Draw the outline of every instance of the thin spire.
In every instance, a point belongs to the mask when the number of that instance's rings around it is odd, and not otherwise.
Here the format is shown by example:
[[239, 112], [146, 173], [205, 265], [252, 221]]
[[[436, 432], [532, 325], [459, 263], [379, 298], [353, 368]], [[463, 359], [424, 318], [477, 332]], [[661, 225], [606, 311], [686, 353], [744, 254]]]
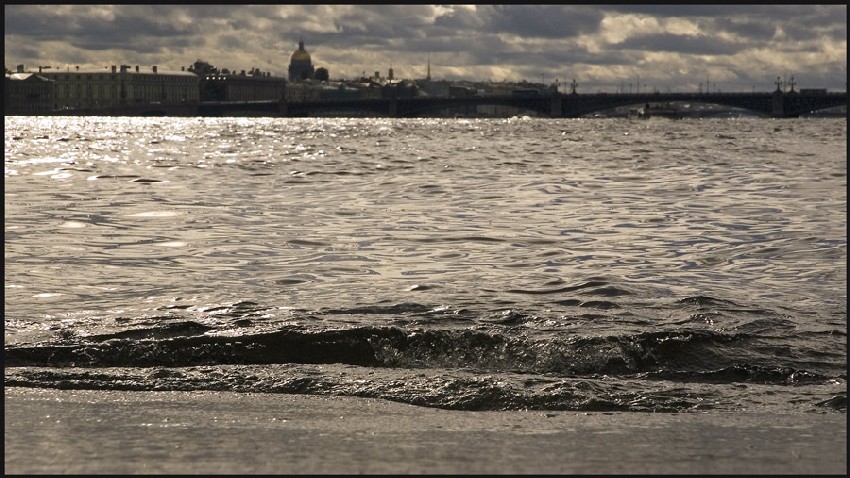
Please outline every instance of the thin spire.
[[427, 55], [427, 71], [426, 80], [431, 80], [430, 61], [430, 52], [428, 52]]

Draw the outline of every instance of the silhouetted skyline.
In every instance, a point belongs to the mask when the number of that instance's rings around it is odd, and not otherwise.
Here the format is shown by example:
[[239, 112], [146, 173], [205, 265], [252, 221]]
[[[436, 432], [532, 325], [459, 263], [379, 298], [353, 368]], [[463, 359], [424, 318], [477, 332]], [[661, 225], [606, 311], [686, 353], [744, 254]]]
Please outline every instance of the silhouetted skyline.
[[5, 67], [13, 69], [18, 64], [101, 68], [113, 64], [159, 65], [176, 70], [201, 58], [219, 67], [238, 69], [258, 68], [285, 77], [290, 57], [302, 39], [316, 66], [328, 68], [331, 78], [351, 78], [393, 68], [397, 78], [425, 78], [429, 57], [432, 78], [445, 80], [558, 82], [564, 85], [575, 79], [585, 92], [643, 89], [691, 91], [706, 87], [728, 91], [767, 90], [778, 76], [793, 77], [799, 86], [846, 90], [846, 5], [447, 5], [269, 5], [247, 6], [221, 5], [5, 5]]

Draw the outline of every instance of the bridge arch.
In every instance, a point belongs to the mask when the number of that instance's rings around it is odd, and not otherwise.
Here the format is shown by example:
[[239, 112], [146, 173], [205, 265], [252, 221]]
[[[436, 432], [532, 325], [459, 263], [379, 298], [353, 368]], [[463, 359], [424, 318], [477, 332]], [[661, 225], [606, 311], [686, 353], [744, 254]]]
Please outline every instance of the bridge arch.
[[304, 102], [291, 102], [287, 104], [286, 111], [286, 116], [329, 116], [343, 114], [362, 117], [371, 116], [376, 116], [380, 117], [391, 116], [387, 100], [379, 99], [365, 100], [314, 101]]
[[669, 102], [682, 102], [694, 104], [715, 104], [747, 110], [763, 116], [794, 117], [808, 112], [847, 104], [847, 93], [841, 93], [808, 95], [798, 94], [773, 93], [663, 93], [641, 94], [607, 94], [603, 93], [588, 95], [563, 95], [562, 111], [564, 117], [576, 117], [618, 107], [650, 103]]
[[516, 115], [531, 114], [538, 116], [549, 117], [551, 113], [551, 100], [547, 97], [536, 98], [532, 100], [514, 97], [494, 96], [484, 96], [480, 97], [454, 98], [411, 98], [398, 101], [397, 116], [411, 117], [424, 116], [440, 111], [456, 111], [462, 114], [476, 115], [480, 113], [479, 107], [501, 107], [514, 109]]
[[759, 115], [777, 117], [793, 117], [824, 109], [847, 105], [847, 92], [833, 93], [819, 92], [811, 94], [785, 94], [779, 91], [771, 93], [712, 93], [584, 94], [525, 96], [504, 95], [498, 96], [478, 96], [451, 98], [439, 97], [381, 98], [366, 99], [322, 100], [303, 102], [288, 102], [268, 101], [248, 103], [220, 102], [200, 103], [197, 112], [203, 115], [218, 115], [245, 112], [274, 116], [327, 116], [345, 114], [356, 116], [407, 117], [428, 116], [437, 111], [450, 109], [465, 110], [470, 114], [477, 114], [477, 106], [504, 106], [546, 117], [576, 118], [614, 108], [651, 103], [665, 103], [717, 104], [751, 111]]

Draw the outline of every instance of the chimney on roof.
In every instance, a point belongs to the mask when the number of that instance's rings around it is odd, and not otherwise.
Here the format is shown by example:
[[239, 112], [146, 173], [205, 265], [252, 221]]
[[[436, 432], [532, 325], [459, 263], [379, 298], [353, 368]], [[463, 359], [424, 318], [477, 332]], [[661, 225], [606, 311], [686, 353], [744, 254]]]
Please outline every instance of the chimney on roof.
[[135, 71], [138, 72], [139, 72], [139, 65], [136, 65], [135, 67]]
[[181, 66], [181, 72], [185, 72], [185, 66]]
[[17, 73], [24, 73], [25, 69], [25, 65], [23, 64], [19, 64], [21, 65], [17, 65]]
[[112, 65], [111, 67], [111, 71], [113, 74], [116, 73], [116, 65]]
[[78, 70], [79, 72], [79, 68], [80, 68], [78, 64], [75, 68], [77, 72]]

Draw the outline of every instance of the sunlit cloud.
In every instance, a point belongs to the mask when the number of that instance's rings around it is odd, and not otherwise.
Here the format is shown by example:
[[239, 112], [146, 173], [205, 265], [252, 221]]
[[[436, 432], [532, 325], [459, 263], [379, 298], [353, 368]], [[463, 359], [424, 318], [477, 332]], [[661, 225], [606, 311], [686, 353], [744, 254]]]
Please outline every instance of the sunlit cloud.
[[302, 39], [316, 66], [326, 67], [333, 78], [351, 78], [393, 68], [398, 78], [423, 78], [430, 58], [433, 79], [554, 81], [574, 78], [591, 90], [611, 88], [639, 74], [643, 80], [675, 90], [696, 90], [708, 71], [726, 91], [771, 88], [776, 75], [794, 71], [801, 86], [846, 89], [846, 5], [406, 5], [5, 5], [5, 67], [49, 65], [65, 68], [75, 66], [100, 68], [112, 64], [158, 65], [175, 70], [199, 59], [234, 70], [257, 68], [285, 77], [290, 56]]

